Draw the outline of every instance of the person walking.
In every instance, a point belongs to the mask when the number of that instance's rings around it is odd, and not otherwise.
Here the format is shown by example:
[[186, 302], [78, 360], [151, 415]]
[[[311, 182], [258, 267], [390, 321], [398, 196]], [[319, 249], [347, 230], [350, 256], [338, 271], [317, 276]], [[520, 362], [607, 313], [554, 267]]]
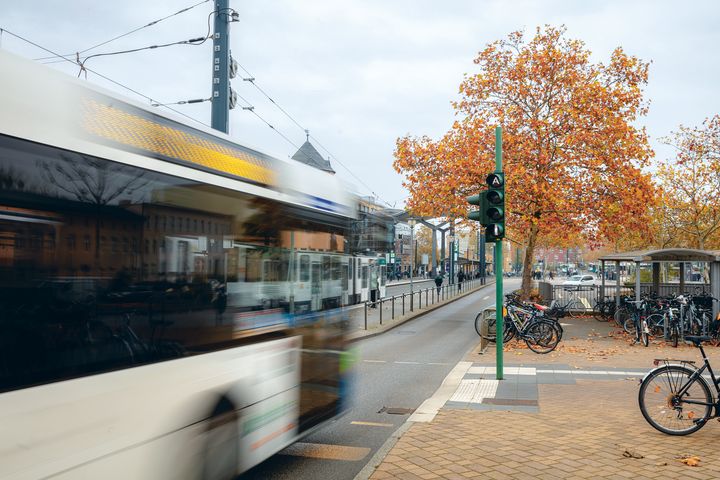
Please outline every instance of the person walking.
[[460, 292], [462, 288], [462, 284], [465, 278], [465, 275], [463, 271], [461, 269], [458, 273], [457, 279], [458, 281], [458, 292]]
[[437, 290], [438, 297], [440, 297], [441, 293], [441, 289], [443, 281], [443, 276], [442, 272], [439, 272], [435, 278], [435, 282]]

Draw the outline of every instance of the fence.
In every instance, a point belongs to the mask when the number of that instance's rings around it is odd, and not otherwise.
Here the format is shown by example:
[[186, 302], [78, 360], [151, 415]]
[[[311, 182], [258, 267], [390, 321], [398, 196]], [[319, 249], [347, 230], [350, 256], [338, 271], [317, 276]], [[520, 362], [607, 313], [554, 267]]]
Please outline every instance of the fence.
[[[601, 286], [597, 285], [581, 286], [559, 285], [552, 285], [552, 300], [562, 305], [579, 302], [585, 311], [592, 311], [601, 295]], [[679, 288], [679, 284], [660, 284], [657, 292], [652, 284], [645, 283], [640, 285], [640, 290], [641, 294], [645, 294], [654, 293], [661, 296], [667, 296], [671, 294], [680, 294]], [[685, 284], [685, 293], [691, 293], [697, 295], [703, 293], [710, 294], [710, 284]], [[620, 291], [620, 296], [635, 296], [635, 286], [622, 285]], [[605, 284], [605, 296], [614, 299], [616, 295], [617, 289], [616, 285]]]
[[435, 286], [383, 298], [376, 301], [366, 301], [363, 307], [364, 311], [363, 324], [362, 328], [366, 330], [371, 327], [380, 326], [385, 322], [392, 321], [396, 318], [458, 296], [475, 289], [485, 284], [487, 279], [478, 278], [465, 281], [461, 283], [442, 285], [439, 289]]

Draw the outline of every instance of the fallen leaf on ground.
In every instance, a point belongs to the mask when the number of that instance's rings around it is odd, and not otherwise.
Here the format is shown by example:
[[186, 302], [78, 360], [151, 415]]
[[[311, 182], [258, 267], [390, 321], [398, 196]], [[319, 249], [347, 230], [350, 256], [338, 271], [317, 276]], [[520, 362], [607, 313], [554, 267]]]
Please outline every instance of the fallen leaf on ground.
[[639, 459], [643, 459], [645, 457], [644, 456], [634, 451], [628, 450], [630, 449], [625, 449], [623, 452], [623, 456], [627, 458]]
[[678, 458], [679, 461], [689, 466], [696, 467], [698, 466], [701, 460], [700, 457], [693, 455], [685, 455], [683, 456]]

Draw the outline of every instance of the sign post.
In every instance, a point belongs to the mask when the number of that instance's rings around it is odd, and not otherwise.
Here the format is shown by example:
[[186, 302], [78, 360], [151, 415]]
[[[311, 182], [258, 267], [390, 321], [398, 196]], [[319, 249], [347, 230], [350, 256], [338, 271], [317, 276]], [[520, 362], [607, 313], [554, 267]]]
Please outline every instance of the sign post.
[[[496, 294], [496, 377], [499, 381], [503, 379], [503, 338], [504, 334], [503, 313], [503, 259], [502, 238], [498, 238], [495, 242], [495, 256]], [[495, 168], [498, 173], [502, 172], [502, 132], [501, 127], [497, 126], [495, 130]]]

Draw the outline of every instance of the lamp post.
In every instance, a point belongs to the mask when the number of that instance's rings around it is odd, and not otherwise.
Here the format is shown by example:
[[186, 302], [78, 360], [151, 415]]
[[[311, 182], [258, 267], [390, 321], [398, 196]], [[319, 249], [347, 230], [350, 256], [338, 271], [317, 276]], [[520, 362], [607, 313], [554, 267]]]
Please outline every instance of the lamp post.
[[449, 276], [448, 283], [453, 285], [454, 281], [454, 258], [455, 244], [454, 246], [455, 238], [454, 234], [451, 230], [450, 236], [449, 234], [448, 239], [450, 252], [449, 269]]
[[414, 231], [414, 227], [416, 224], [416, 220], [412, 218], [408, 220], [411, 230], [410, 236], [411, 244], [411, 260], [410, 283], [410, 292], [411, 296], [410, 301], [410, 310], [413, 311], [413, 301], [414, 297], [413, 292], [413, 283], [415, 252], [415, 246], [413, 238]]

